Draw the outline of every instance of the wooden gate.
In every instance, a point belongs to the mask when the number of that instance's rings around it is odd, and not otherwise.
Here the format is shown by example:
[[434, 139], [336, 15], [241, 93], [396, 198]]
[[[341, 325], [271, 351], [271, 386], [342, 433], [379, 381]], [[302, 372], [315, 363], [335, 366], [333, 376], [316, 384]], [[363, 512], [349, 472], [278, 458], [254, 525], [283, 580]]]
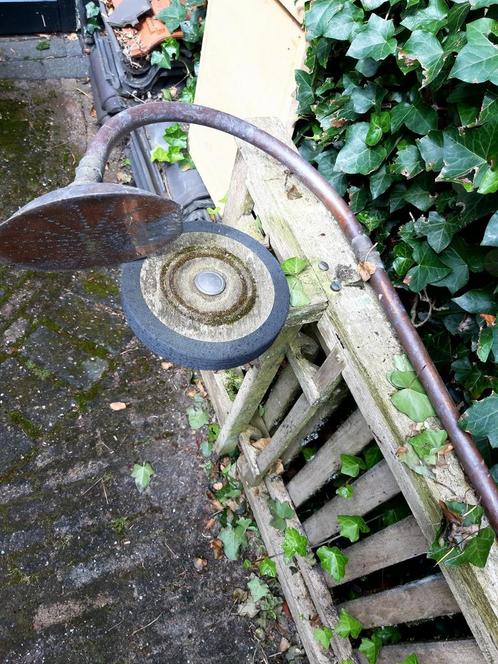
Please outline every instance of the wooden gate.
[[[475, 638], [401, 643], [382, 648], [379, 664], [395, 664], [414, 651], [422, 664], [498, 663], [498, 549], [494, 544], [484, 570], [471, 566], [435, 568], [417, 577], [416, 565], [408, 582], [402, 579], [388, 589], [341, 601], [340, 585], [389, 569], [392, 578], [399, 564], [424, 555], [442, 518], [438, 500], [458, 499], [468, 503], [478, 503], [453, 452], [445, 456], [446, 463], [435, 468], [436, 482], [416, 474], [398, 460], [396, 451], [413, 432], [413, 422], [393, 407], [390, 397], [394, 390], [387, 378], [395, 356], [403, 353], [371, 287], [360, 278], [353, 252], [331, 215], [287, 170], [257, 149], [240, 142], [223, 221], [250, 234], [271, 248], [280, 261], [297, 256], [308, 258], [311, 267], [299, 276], [309, 304], [291, 309], [287, 324], [270, 349], [244, 370], [243, 383], [232, 402], [225, 386], [225, 372], [203, 372], [203, 377], [222, 429], [215, 450], [220, 455], [240, 445], [239, 469], [253, 512], [269, 554], [274, 555], [281, 585], [310, 661], [314, 664], [351, 659], [364, 662], [347, 639], [333, 638], [331, 651], [325, 654], [312, 634], [317, 622], [334, 629], [341, 606], [360, 620], [365, 628], [412, 623], [462, 613]], [[289, 567], [281, 557], [283, 533], [271, 526], [270, 499], [290, 502], [297, 514], [287, 523], [306, 534], [313, 548], [338, 534], [338, 514], [366, 515], [401, 494], [409, 506], [410, 515], [343, 549], [349, 560], [344, 578], [338, 584], [305, 558], [297, 557], [297, 568]], [[326, 492], [329, 481], [340, 469], [340, 455], [360, 452], [375, 439], [384, 458], [353, 482], [353, 497], [348, 499]], [[288, 472], [304, 444], [326, 419], [333, 427], [318, 453], [292, 475]], [[291, 145], [277, 121], [261, 120], [257, 124]], [[270, 443], [259, 452], [250, 444], [251, 438], [270, 437]], [[429, 426], [441, 429], [435, 417]]]

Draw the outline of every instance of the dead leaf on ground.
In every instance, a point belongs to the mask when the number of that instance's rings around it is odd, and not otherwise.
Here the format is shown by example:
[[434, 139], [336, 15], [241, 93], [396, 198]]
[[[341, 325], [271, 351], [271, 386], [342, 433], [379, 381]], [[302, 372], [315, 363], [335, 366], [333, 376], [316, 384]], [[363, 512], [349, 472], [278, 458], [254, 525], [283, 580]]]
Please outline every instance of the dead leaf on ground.
[[113, 402], [109, 404], [112, 411], [119, 411], [123, 410], [127, 408], [127, 404], [123, 402], [117, 401], [119, 402]]
[[210, 518], [206, 523], [204, 529], [207, 530], [212, 530], [216, 523], [216, 519], [214, 518]]
[[78, 34], [76, 33], [70, 33], [65, 35], [65, 39], [69, 41], [74, 41], [78, 40]]
[[258, 450], [261, 451], [271, 442], [271, 438], [261, 438], [255, 441], [251, 441], [251, 445]]
[[485, 322], [488, 327], [493, 326], [496, 324], [496, 316], [489, 314], [481, 313], [480, 316]]
[[272, 474], [275, 475], [282, 475], [284, 472], [284, 466], [281, 460], [277, 459], [272, 469]]
[[363, 281], [367, 281], [370, 279], [371, 275], [375, 273], [376, 269], [376, 265], [369, 261], [363, 261], [358, 264], [357, 268], [360, 276]]
[[167, 370], [174, 366], [172, 362], [168, 362], [165, 361], [161, 362], [161, 367], [166, 370]]
[[118, 171], [116, 177], [119, 183], [123, 184], [127, 184], [131, 182], [132, 178], [130, 174], [124, 171]]
[[291, 186], [291, 187], [287, 189], [287, 198], [291, 200], [294, 200], [302, 198], [302, 194], [299, 192], [298, 188], [294, 185]]
[[195, 381], [195, 384], [200, 395], [204, 398], [208, 395], [203, 383], [200, 379], [199, 379]]
[[223, 487], [223, 483], [221, 482], [217, 482], [213, 484], [213, 489], [216, 491], [220, 491]]
[[202, 573], [208, 564], [206, 559], [201, 558], [199, 557], [194, 559], [194, 566], [195, 570], [199, 573]]
[[221, 559], [223, 555], [223, 544], [221, 540], [217, 538], [215, 538], [208, 543], [210, 547], [213, 551], [214, 559], [217, 560]]
[[290, 645], [289, 641], [284, 637], [282, 637], [282, 638], [279, 645], [279, 652], [284, 653], [282, 652], [286, 652], [289, 649]]
[[443, 514], [448, 521], [455, 524], [462, 524], [464, 519], [462, 515], [455, 512], [448, 507], [444, 501], [440, 500], [438, 502]]
[[186, 391], [186, 395], [190, 398], [192, 398], [196, 396], [197, 394], [197, 389], [196, 391], [195, 387], [191, 387]]

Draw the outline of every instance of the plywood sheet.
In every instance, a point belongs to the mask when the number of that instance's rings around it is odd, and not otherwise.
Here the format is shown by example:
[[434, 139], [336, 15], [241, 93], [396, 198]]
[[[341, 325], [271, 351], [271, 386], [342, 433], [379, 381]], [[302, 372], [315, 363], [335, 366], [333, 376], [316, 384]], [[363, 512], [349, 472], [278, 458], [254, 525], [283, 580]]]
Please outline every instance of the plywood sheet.
[[[209, 0], [195, 102], [231, 113], [243, 118], [263, 116], [273, 116], [280, 119], [290, 134], [295, 120], [296, 107], [294, 71], [303, 66], [306, 47], [305, 35], [299, 24], [277, 0]], [[196, 126], [190, 129], [190, 151], [198, 169], [214, 201], [218, 203], [227, 193], [236, 152], [235, 141], [230, 137], [214, 130]]]

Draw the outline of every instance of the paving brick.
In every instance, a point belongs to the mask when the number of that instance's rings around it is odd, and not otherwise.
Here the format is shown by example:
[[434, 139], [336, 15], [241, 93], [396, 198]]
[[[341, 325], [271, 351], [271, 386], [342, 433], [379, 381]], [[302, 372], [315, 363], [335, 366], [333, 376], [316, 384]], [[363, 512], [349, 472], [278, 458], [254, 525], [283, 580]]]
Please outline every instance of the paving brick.
[[11, 467], [15, 463], [23, 460], [24, 456], [33, 448], [33, 441], [25, 434], [17, 428], [4, 422], [0, 421], [0, 476], [6, 473]]
[[[74, 400], [69, 391], [54, 385], [50, 382], [35, 376], [14, 359], [9, 359], [0, 364], [0, 409], [4, 415], [4, 422], [8, 422], [9, 416], [13, 411], [19, 412], [30, 422], [44, 430], [49, 430], [74, 407]], [[45, 347], [43, 350], [46, 355], [49, 351]]]
[[87, 389], [99, 380], [108, 366], [108, 362], [100, 357], [93, 356], [75, 345], [61, 335], [55, 333], [41, 325], [29, 338], [22, 349], [23, 354], [42, 367], [46, 369], [62, 380], [77, 388]]

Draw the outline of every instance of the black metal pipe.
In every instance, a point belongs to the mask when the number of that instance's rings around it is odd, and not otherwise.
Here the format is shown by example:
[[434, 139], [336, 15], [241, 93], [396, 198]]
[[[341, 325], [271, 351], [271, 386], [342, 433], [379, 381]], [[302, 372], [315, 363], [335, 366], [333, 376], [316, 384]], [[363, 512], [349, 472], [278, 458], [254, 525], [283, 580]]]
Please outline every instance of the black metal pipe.
[[[127, 109], [110, 119], [98, 132], [76, 170], [76, 183], [93, 182], [102, 180], [107, 159], [113, 147], [119, 139], [135, 128], [151, 123], [171, 121], [202, 125], [216, 129], [240, 138], [269, 154], [295, 174], [300, 181], [308, 187], [334, 216], [351, 244], [359, 261], [373, 251], [373, 245], [360, 224], [345, 202], [322, 176], [294, 150], [266, 132], [234, 116], [204, 106], [167, 102], [152, 102]], [[377, 268], [370, 280], [370, 284], [379, 296], [381, 305], [397, 334], [429, 397], [440, 420], [447, 432], [464, 470], [479, 495], [491, 525], [498, 533], [498, 489], [473, 439], [458, 426], [459, 414], [448, 392], [444, 383], [421, 340], [380, 261], [376, 260]]]

